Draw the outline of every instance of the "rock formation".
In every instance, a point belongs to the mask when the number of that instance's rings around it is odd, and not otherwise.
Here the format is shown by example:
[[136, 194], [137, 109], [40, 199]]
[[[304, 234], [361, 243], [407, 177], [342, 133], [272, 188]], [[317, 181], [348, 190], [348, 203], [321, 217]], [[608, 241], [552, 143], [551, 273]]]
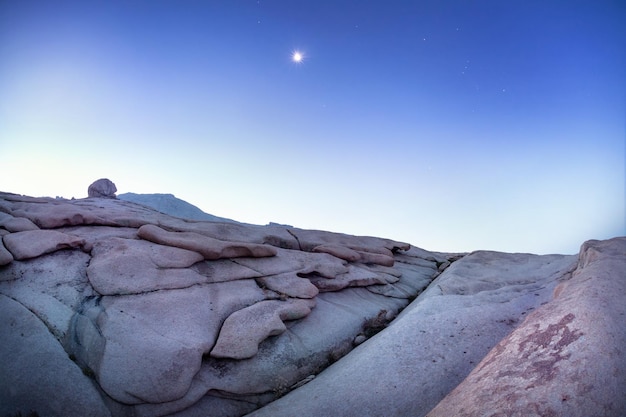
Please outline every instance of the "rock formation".
[[233, 220], [212, 215], [204, 212], [199, 208], [185, 201], [178, 198], [171, 194], [159, 194], [157, 193], [151, 194], [124, 193], [117, 195], [117, 198], [126, 201], [132, 202], [152, 208], [162, 213], [181, 218], [195, 220], [222, 222], [236, 222]]
[[114, 183], [108, 179], [104, 178], [98, 180], [91, 184], [88, 188], [88, 197], [93, 198], [116, 198], [116, 195], [117, 189]]
[[626, 407], [623, 396], [625, 365], [622, 298], [625, 294], [626, 238], [584, 243], [579, 256], [512, 254], [481, 251], [468, 254], [432, 253], [394, 240], [301, 229], [278, 225], [256, 226], [233, 222], [197, 221], [170, 216], [130, 202], [113, 199], [61, 200], [0, 193], [0, 338], [0, 415], [58, 416], [221, 416], [366, 415], [370, 416], [481, 415], [492, 409], [503, 415], [624, 415]]

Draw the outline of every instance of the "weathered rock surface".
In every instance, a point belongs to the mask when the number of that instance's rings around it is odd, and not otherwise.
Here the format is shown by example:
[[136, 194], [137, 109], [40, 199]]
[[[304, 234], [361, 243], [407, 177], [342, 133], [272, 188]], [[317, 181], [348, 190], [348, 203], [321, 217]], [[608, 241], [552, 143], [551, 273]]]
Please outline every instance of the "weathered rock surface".
[[0, 266], [6, 265], [12, 262], [14, 258], [12, 254], [5, 248], [1, 235], [0, 236]]
[[178, 198], [171, 194], [148, 194], [124, 193], [117, 195], [117, 198], [126, 201], [149, 207], [162, 213], [181, 218], [194, 220], [220, 222], [235, 222], [234, 220], [212, 215], [204, 212], [199, 208], [185, 201]]
[[108, 179], [105, 178], [97, 180], [88, 187], [88, 196], [91, 198], [116, 198], [116, 195], [117, 189], [114, 183]]
[[0, 212], [0, 227], [4, 229], [9, 232], [17, 232], [22, 231], [35, 230], [39, 229], [36, 225], [29, 220], [25, 218], [18, 217], [14, 217], [8, 214]]
[[[101, 404], [112, 416], [205, 415], [242, 415], [270, 401], [350, 351], [357, 335], [364, 335], [364, 328], [384, 311], [384, 325], [430, 283], [446, 256], [424, 252], [411, 252], [408, 244], [370, 237], [356, 237], [320, 231], [309, 231], [277, 225], [256, 226], [233, 223], [201, 222], [167, 216], [145, 207], [114, 199], [63, 200], [0, 194], [2, 244], [0, 278], [0, 293], [30, 314], [46, 330], [47, 340], [66, 358], [51, 367], [72, 367], [92, 389], [80, 389], [86, 404]], [[0, 391], [0, 401], [8, 414], [45, 411], [49, 415], [89, 415], [71, 409], [60, 412], [26, 401], [31, 382], [44, 378], [48, 368], [24, 368], [26, 375], [6, 379], [18, 387]], [[14, 373], [16, 368], [0, 360], [0, 374]], [[312, 250], [322, 245], [332, 247], [334, 252]], [[336, 256], [354, 251], [357, 257]], [[70, 371], [59, 369], [60, 377]]]
[[478, 365], [469, 376], [429, 413], [428, 417], [453, 416], [464, 417], [490, 415], [525, 416], [566, 416], [573, 417], [626, 416], [626, 361], [625, 357], [626, 335], [626, 238], [603, 241], [588, 241], [582, 246], [577, 268], [570, 279], [560, 283], [554, 291], [554, 298], [548, 303], [529, 314], [525, 321], [499, 343]]
[[276, 224], [257, 226], [232, 222], [196, 221], [159, 213], [147, 207], [112, 198], [73, 200], [38, 198], [0, 193], [0, 336], [0, 415], [95, 416], [203, 416], [386, 415], [479, 415], [492, 409], [508, 415], [584, 415], [551, 403], [559, 394], [592, 416], [586, 399], [610, 416], [623, 415], [624, 359], [623, 307], [618, 305], [624, 294], [624, 238], [584, 244], [580, 256], [512, 254], [480, 251], [467, 255], [432, 253], [394, 240], [301, 229]]
[[0, 293], [0, 337], [2, 341], [0, 345], [1, 370], [0, 385], [0, 416], [17, 415], [16, 410], [21, 410], [22, 415], [28, 415], [32, 412], [37, 412], [41, 416], [107, 416], [111, 415], [91, 379], [84, 375], [76, 363], [72, 362], [57, 340], [48, 330], [42, 321], [20, 303]]
[[201, 254], [206, 260], [213, 260], [225, 258], [250, 257], [269, 257], [274, 256], [278, 253], [275, 248], [269, 245], [263, 245], [251, 243], [224, 241], [193, 232], [185, 232], [167, 231], [155, 225], [144, 225], [139, 228], [137, 233], [140, 238], [159, 244], [182, 248], [194, 251]]
[[300, 319], [308, 315], [314, 306], [314, 302], [305, 300], [292, 300], [288, 301], [266, 300], [237, 311], [230, 315], [223, 324], [217, 341], [210, 354], [212, 357], [219, 358], [246, 359], [255, 356], [258, 352], [258, 347], [261, 342], [271, 336], [279, 335], [287, 329], [283, 321]]
[[75, 248], [83, 246], [85, 242], [81, 239], [64, 233], [52, 230], [31, 230], [7, 234], [2, 238], [5, 246], [11, 253], [14, 259], [21, 260], [37, 257], [44, 254], [67, 248]]
[[[312, 381], [297, 390], [251, 414], [255, 416], [312, 416], [327, 415], [422, 416], [428, 412], [470, 372], [479, 361], [531, 311], [549, 300], [559, 281], [566, 279], [576, 263], [576, 257], [559, 255], [543, 256], [523, 254], [508, 254], [482, 251], [470, 254], [455, 262], [438, 277], [385, 330], [360, 345], [347, 356], [321, 373]], [[306, 400], [312, 398], [324, 399], [320, 401]]]

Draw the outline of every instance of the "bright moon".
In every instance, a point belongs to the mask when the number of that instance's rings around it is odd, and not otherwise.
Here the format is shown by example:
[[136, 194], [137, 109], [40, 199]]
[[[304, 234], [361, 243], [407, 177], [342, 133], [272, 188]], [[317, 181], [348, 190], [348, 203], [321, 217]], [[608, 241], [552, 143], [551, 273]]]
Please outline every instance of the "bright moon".
[[298, 63], [302, 62], [303, 58], [303, 54], [301, 52], [297, 51], [295, 51], [292, 56], [292, 61]]

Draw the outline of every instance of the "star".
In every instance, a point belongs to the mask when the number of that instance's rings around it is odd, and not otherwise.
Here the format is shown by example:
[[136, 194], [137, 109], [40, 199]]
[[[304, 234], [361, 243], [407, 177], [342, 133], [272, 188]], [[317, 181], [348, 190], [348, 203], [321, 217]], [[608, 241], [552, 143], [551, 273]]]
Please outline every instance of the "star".
[[304, 57], [303, 53], [297, 50], [292, 53], [292, 61], [296, 63], [300, 63], [303, 61]]

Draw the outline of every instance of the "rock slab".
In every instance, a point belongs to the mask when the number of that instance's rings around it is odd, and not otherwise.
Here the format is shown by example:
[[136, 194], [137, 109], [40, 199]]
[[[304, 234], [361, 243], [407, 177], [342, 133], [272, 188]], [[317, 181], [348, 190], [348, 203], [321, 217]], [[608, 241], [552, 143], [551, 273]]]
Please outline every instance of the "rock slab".
[[183, 417], [366, 415], [370, 416], [479, 415], [624, 415], [624, 295], [626, 238], [585, 242], [579, 256], [515, 254], [481, 251], [468, 254], [435, 253], [388, 239], [349, 235], [277, 225], [261, 226], [177, 218], [116, 198], [50, 199], [0, 193], [0, 338], [0, 415]]
[[369, 416], [424, 416], [473, 370], [482, 358], [530, 312], [550, 300], [553, 291], [560, 281], [567, 279], [577, 260], [575, 256], [552, 255], [544, 256], [479, 251], [468, 255], [453, 263], [384, 330], [361, 344], [349, 354], [322, 372], [313, 381], [248, 415], [256, 417], [318, 416], [322, 415]]
[[[89, 198], [82, 200], [47, 199], [0, 193], [1, 246], [0, 295], [30, 314], [27, 326], [38, 324], [48, 352], [56, 351], [53, 369], [28, 367], [25, 360], [8, 354], [0, 360], [0, 375], [15, 386], [1, 397], [4, 415], [35, 413], [53, 416], [103, 415], [156, 417], [165, 415], [212, 416], [242, 416], [293, 389], [354, 348], [354, 340], [372, 336], [370, 321], [383, 316], [378, 331], [432, 280], [445, 256], [418, 251], [406, 244], [385, 239], [304, 230], [281, 225], [256, 226], [233, 223], [195, 221], [172, 217], [142, 206], [112, 198]], [[33, 394], [30, 409], [25, 409], [34, 381], [43, 381], [45, 396], [59, 388], [49, 374], [56, 374], [74, 387], [68, 391], [77, 399], [77, 407], [60, 409], [43, 404], [44, 399]], [[37, 346], [19, 345], [20, 355], [40, 354]], [[6, 319], [20, 321], [19, 308], [7, 309]], [[78, 404], [94, 404], [91, 415]], [[325, 245], [333, 250], [313, 250]]]
[[626, 316], [626, 237], [604, 241], [588, 241], [581, 248], [579, 264], [570, 279], [559, 284], [552, 300], [529, 315], [524, 322], [498, 344], [478, 365], [469, 376], [429, 413], [428, 417], [458, 416], [463, 417], [491, 415], [523, 416], [616, 417], [626, 415], [626, 329], [624, 325]]

